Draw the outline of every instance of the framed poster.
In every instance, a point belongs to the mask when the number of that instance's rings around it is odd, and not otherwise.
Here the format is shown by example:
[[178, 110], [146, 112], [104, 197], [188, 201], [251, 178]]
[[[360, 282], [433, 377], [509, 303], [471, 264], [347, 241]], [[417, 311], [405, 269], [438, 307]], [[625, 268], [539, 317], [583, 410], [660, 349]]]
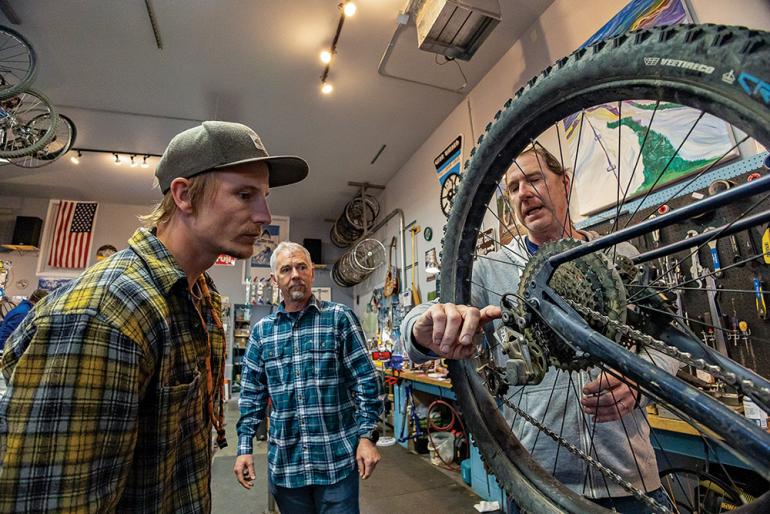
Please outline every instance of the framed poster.
[[435, 172], [441, 187], [440, 202], [442, 213], [448, 218], [454, 198], [459, 188], [462, 159], [462, 135], [458, 135], [439, 155], [435, 157], [434, 162]]
[[273, 251], [280, 242], [289, 240], [289, 218], [282, 216], [273, 216], [270, 225], [263, 226], [262, 235], [255, 241], [252, 256], [247, 262], [244, 279], [246, 281], [251, 280], [255, 275], [254, 270], [261, 268], [268, 268], [269, 274], [270, 261]]
[[[675, 103], [631, 100], [598, 105], [563, 119], [562, 127], [567, 144], [575, 189], [592, 191], [590, 195], [581, 195], [578, 204], [580, 215], [589, 215], [617, 205], [619, 195], [632, 198], [645, 194], [653, 187], [657, 188], [689, 176], [717, 163], [739, 157], [730, 125], [718, 118]], [[631, 30], [691, 21], [684, 0], [633, 0], [581, 46]]]

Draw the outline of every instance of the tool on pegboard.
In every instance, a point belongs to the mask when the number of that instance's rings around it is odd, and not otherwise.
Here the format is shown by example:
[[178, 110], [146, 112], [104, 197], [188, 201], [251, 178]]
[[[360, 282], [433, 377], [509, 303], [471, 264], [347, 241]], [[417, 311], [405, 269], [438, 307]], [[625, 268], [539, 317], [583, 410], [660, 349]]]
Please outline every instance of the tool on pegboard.
[[[702, 277], [704, 273], [704, 269], [700, 261], [698, 250], [698, 246], [690, 247], [691, 257], [691, 263], [690, 270], [691, 278], [699, 289], [703, 285], [703, 281]], [[698, 235], [697, 230], [689, 230], [686, 234], [686, 239], [688, 239]]]
[[751, 360], [750, 368], [756, 370], [757, 365], [756, 358], [753, 347], [753, 344], [750, 338], [751, 332], [749, 328], [748, 324], [745, 320], [741, 320], [738, 325], [741, 335], [741, 339], [743, 340], [747, 353]]
[[[713, 264], [714, 274], [717, 278], [721, 278], [723, 273], [721, 269], [721, 264], [719, 259], [718, 246], [718, 240], [715, 236], [707, 242], [710, 252]], [[705, 232], [714, 231], [716, 227], [710, 226], [703, 231]]]
[[763, 232], [762, 237], [762, 247], [763, 259], [766, 264], [770, 264], [770, 224], [768, 224]]
[[706, 274], [705, 279], [707, 286], [707, 293], [709, 308], [713, 326], [713, 335], [717, 350], [725, 356], [729, 356], [725, 338], [724, 329], [722, 322], [722, 315], [717, 296], [720, 291], [712, 274]]

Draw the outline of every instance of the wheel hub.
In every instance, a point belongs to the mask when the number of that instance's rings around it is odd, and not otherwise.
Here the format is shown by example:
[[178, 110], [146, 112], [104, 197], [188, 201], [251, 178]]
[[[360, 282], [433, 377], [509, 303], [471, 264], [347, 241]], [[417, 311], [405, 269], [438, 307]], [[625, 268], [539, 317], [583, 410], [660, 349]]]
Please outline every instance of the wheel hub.
[[[594, 311], [600, 312], [616, 322], [624, 323], [626, 316], [626, 292], [621, 277], [616, 268], [603, 253], [597, 252], [560, 265], [555, 271], [548, 284], [561, 297]], [[530, 322], [520, 328], [530, 347], [536, 348], [547, 357], [548, 363], [561, 369], [571, 371], [586, 369], [596, 362], [583, 352], [578, 352], [554, 332], [536, 315], [529, 316], [527, 302], [518, 302], [518, 318], [523, 320], [530, 318]], [[538, 285], [537, 278], [547, 261], [551, 256], [578, 246], [580, 242], [570, 239], [565, 239], [543, 245], [535, 255], [531, 257], [522, 274], [518, 292], [520, 297], [525, 300], [532, 297]], [[606, 327], [601, 333], [614, 340], [616, 332], [612, 327]]]

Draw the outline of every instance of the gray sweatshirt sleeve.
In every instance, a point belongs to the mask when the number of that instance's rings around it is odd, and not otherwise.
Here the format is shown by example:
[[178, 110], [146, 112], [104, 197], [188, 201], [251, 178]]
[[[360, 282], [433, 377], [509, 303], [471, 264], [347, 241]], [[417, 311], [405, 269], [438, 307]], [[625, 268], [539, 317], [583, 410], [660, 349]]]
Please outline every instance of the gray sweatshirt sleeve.
[[[431, 352], [427, 354], [417, 348], [412, 336], [412, 329], [416, 320], [434, 304], [439, 303], [440, 299], [437, 299], [430, 302], [420, 304], [416, 306], [406, 314], [401, 324], [401, 334], [406, 352], [411, 361], [417, 364], [421, 364], [430, 360], [440, 358]], [[474, 266], [474, 282], [471, 293], [471, 305], [482, 308], [489, 304], [489, 297], [488, 290], [485, 285], [490, 276], [490, 272], [489, 261], [482, 259], [478, 259]]]
[[413, 363], [421, 364], [431, 360], [439, 358], [435, 355], [426, 354], [416, 348], [416, 344], [412, 336], [412, 329], [417, 319], [430, 308], [431, 304], [438, 303], [438, 299], [431, 302], [419, 304], [409, 311], [404, 317], [402, 321], [400, 331], [406, 353], [409, 358]]

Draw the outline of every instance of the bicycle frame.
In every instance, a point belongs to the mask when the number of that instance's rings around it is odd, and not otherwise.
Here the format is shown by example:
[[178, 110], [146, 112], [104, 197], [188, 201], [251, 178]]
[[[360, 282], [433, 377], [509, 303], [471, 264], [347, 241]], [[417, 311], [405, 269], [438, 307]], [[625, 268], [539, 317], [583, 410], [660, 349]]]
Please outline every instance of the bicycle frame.
[[[609, 360], [618, 362], [618, 372], [633, 380], [649, 394], [657, 399], [668, 397], [678, 397], [680, 408], [683, 413], [711, 427], [721, 438], [734, 429], [734, 423], [740, 423], [752, 436], [738, 439], [736, 446], [744, 454], [733, 453], [736, 457], [758, 470], [765, 477], [770, 477], [770, 435], [744, 418], [735, 420], [730, 409], [715, 399], [708, 397], [699, 398], [688, 394], [689, 387], [683, 380], [678, 388], [674, 383], [663, 379], [667, 372], [639, 358], [631, 358], [633, 354], [613, 341], [595, 331], [554, 292], [549, 287], [540, 290], [537, 298], [535, 311], [565, 342], [591, 354], [603, 361]], [[733, 449], [725, 445], [728, 450]]]
[[[617, 244], [688, 219], [699, 214], [711, 211], [732, 202], [738, 201], [760, 193], [770, 191], [770, 174], [751, 182], [728, 190], [714, 196], [654, 218], [646, 220], [638, 224], [588, 242], [570, 250], [551, 256], [548, 261], [553, 271], [558, 265], [578, 258], [594, 252], [608, 248]], [[655, 258], [678, 252], [682, 247], [676, 247], [677, 242], [655, 250]], [[718, 230], [714, 230], [701, 235], [700, 240], [710, 240], [723, 234]], [[686, 246], [691, 247], [695, 242], [695, 238], [687, 240]], [[733, 227], [740, 222], [735, 222]]]

